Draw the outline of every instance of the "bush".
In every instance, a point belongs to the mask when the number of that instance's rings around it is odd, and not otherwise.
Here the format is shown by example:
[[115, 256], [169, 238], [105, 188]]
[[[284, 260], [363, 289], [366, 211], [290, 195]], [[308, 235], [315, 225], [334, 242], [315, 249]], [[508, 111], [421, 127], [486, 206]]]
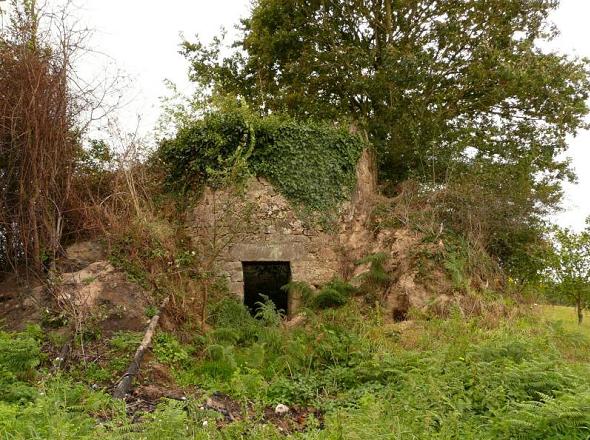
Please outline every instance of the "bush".
[[312, 306], [317, 309], [323, 309], [342, 306], [346, 304], [348, 300], [348, 296], [336, 289], [327, 287], [321, 290], [313, 299]]
[[345, 305], [353, 294], [357, 292], [356, 288], [343, 280], [335, 278], [323, 287], [311, 300], [311, 307], [318, 309], [322, 309], [338, 307]]

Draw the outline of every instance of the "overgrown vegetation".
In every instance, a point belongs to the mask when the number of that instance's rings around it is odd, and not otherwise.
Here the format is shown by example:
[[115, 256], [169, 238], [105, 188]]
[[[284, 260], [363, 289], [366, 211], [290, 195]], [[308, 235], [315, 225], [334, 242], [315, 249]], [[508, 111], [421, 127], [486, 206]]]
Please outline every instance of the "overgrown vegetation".
[[203, 184], [215, 186], [217, 175], [227, 167], [228, 160], [236, 151], [241, 150], [251, 174], [269, 179], [285, 196], [297, 205], [316, 212], [327, 213], [333, 210], [350, 195], [355, 181], [355, 169], [364, 144], [358, 136], [349, 133], [346, 128], [339, 128], [327, 123], [304, 122], [282, 117], [259, 118], [244, 108], [238, 107], [223, 111], [213, 111], [181, 128], [175, 138], [163, 141], [159, 156], [165, 164], [167, 180], [175, 189], [198, 191]]
[[[78, 44], [63, 27], [56, 42], [51, 31], [40, 32], [41, 16], [35, 2], [13, 0], [13, 15], [0, 32], [0, 269], [27, 267], [49, 274], [38, 300], [57, 303], [61, 311], [42, 310], [41, 325], [14, 332], [0, 331], [0, 439], [265, 439], [290, 437], [302, 439], [409, 438], [432, 439], [584, 439], [590, 431], [590, 338], [584, 326], [546, 317], [556, 310], [520, 304], [528, 290], [577, 306], [580, 325], [589, 295], [589, 233], [561, 230], [547, 236], [544, 216], [560, 202], [562, 182], [574, 177], [567, 163], [561, 160], [567, 137], [583, 127], [589, 86], [587, 62], [540, 51], [537, 42], [553, 37], [546, 18], [557, 1], [510, 0], [447, 2], [368, 0], [344, 2], [257, 0], [244, 24], [237, 52], [220, 52], [220, 40], [211, 47], [185, 42], [183, 48], [206, 100], [196, 103], [199, 111], [170, 113], [176, 129], [148, 159], [140, 140], [111, 127], [110, 140], [85, 140], [78, 118], [85, 102], [72, 93], [70, 56]], [[360, 275], [334, 279], [316, 289], [298, 280], [282, 288], [301, 303], [300, 314], [288, 323], [270, 300], [262, 302], [254, 315], [229, 295], [225, 280], [217, 276], [215, 261], [249, 217], [231, 210], [248, 177], [266, 177], [297, 208], [322, 219], [335, 218], [339, 207], [351, 194], [361, 150], [371, 147], [380, 167], [380, 185], [391, 198], [380, 197], [372, 215], [373, 239], [382, 232], [390, 246], [398, 229], [417, 234], [405, 261], [390, 262], [394, 247], [346, 263]], [[72, 298], [68, 310], [58, 298], [61, 244], [81, 236], [101, 239], [111, 264], [146, 292], [139, 321], [161, 315], [157, 307], [166, 297], [165, 329], [157, 332], [136, 383], [135, 394], [126, 401], [113, 400], [111, 390], [127, 368], [142, 335], [126, 331], [100, 333], [105, 304], [85, 315]], [[191, 241], [184, 221], [194, 197], [205, 187], [232, 191], [212, 228], [213, 245], [199, 249]], [[393, 285], [404, 291], [403, 270], [435, 292], [439, 274], [449, 285], [420, 309], [407, 302], [386, 310]], [[71, 348], [72, 362], [62, 362], [65, 348]], [[274, 410], [277, 404], [288, 405], [286, 415]]]
[[69, 206], [74, 165], [81, 146], [76, 124], [77, 102], [67, 83], [71, 78], [71, 60], [78, 42], [62, 28], [61, 41], [54, 41], [59, 29], [54, 29], [48, 34], [40, 32], [42, 14], [33, 4], [12, 1], [15, 11], [10, 17], [10, 25], [0, 27], [0, 270], [25, 266], [37, 271], [56, 258], [65, 224], [65, 213]]
[[[205, 95], [240, 96], [253, 110], [263, 115], [286, 114], [303, 120], [311, 117], [321, 121], [346, 121], [365, 133], [377, 153], [381, 184], [390, 195], [410, 190], [438, 218], [437, 228], [461, 235], [496, 259], [518, 284], [535, 283], [542, 268], [538, 257], [544, 250], [544, 218], [560, 204], [562, 182], [574, 179], [572, 170], [562, 154], [567, 147], [567, 136], [584, 128], [589, 86], [587, 61], [544, 50], [541, 45], [557, 35], [548, 18], [560, 3], [556, 0], [441, 1], [413, 0], [398, 2], [390, 0], [363, 0], [328, 2], [300, 0], [257, 0], [241, 25], [238, 40], [227, 44], [220, 36], [210, 46], [201, 41], [184, 41], [184, 53], [191, 66], [191, 78]], [[409, 178], [415, 185], [406, 185]]]
[[[306, 327], [284, 330], [272, 309], [265, 310], [263, 320], [253, 318], [243, 306], [229, 299], [218, 303], [210, 316], [216, 330], [182, 343], [170, 334], [161, 333], [153, 349], [158, 362], [168, 366], [177, 383], [189, 390], [195, 385], [206, 392], [204, 396], [188, 394], [186, 402], [162, 400], [155, 413], [137, 414], [133, 424], [119, 404], [103, 392], [41, 373], [31, 375], [31, 368], [47, 362], [33, 349], [43, 342], [41, 333], [2, 334], [1, 341], [11, 340], [14, 348], [2, 352], [0, 371], [19, 371], [22, 390], [17, 399], [2, 393], [0, 408], [0, 436], [12, 439], [39, 438], [76, 438], [141, 439], [231, 438], [278, 439], [285, 435], [265, 419], [264, 409], [283, 402], [293, 409], [313, 407], [301, 423], [291, 420], [290, 436], [302, 439], [360, 438], [462, 438], [583, 439], [588, 435], [590, 406], [588, 336], [539, 319], [534, 315], [498, 321], [492, 314], [466, 320], [457, 316], [415, 321], [412, 326], [384, 325], [378, 313], [361, 312], [356, 305], [309, 314]], [[211, 409], [199, 409], [208, 396], [221, 392], [235, 403], [233, 423]], [[114, 338], [111, 346], [122, 348], [127, 338]]]

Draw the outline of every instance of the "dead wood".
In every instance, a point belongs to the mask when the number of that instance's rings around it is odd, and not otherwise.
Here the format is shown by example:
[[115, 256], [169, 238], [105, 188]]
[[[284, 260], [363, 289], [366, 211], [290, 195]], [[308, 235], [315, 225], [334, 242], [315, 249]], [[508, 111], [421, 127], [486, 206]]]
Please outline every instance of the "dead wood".
[[121, 399], [125, 398], [131, 387], [134, 378], [138, 373], [140, 369], [142, 360], [145, 352], [149, 347], [159, 321], [160, 315], [165, 308], [169, 301], [169, 296], [162, 303], [158, 313], [150, 321], [141, 343], [136, 352], [132, 361], [127, 370], [115, 388], [113, 395], [116, 398]]
[[59, 355], [56, 359], [53, 366], [52, 370], [54, 373], [58, 371], [64, 367], [67, 362], [69, 357], [71, 353], [72, 347], [74, 340], [74, 336], [67, 339], [67, 341], [62, 347]]

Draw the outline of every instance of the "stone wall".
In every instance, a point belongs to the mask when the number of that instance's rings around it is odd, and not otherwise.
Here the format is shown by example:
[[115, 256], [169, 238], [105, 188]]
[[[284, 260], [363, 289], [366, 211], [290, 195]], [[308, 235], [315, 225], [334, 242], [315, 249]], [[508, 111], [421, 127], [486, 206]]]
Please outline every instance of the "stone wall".
[[[227, 277], [230, 290], [242, 299], [244, 292], [242, 262], [269, 261], [290, 261], [292, 281], [304, 281], [313, 286], [320, 286], [341, 273], [338, 234], [326, 232], [318, 228], [307, 227], [298, 217], [288, 201], [266, 180], [252, 177], [247, 184], [244, 192], [240, 194], [223, 190], [215, 191], [208, 188], [194, 211], [190, 222], [191, 234], [204, 260], [201, 264], [214, 268]], [[294, 310], [298, 304], [292, 303], [290, 309]]]

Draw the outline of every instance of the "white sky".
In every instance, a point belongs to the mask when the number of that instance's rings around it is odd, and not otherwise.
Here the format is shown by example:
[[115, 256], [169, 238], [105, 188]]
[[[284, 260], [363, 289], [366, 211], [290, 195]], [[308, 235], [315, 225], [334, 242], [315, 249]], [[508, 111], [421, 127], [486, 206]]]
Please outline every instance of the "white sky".
[[[557, 215], [555, 220], [561, 225], [579, 229], [584, 227], [585, 218], [590, 216], [590, 131], [584, 131], [570, 141], [570, 149], [568, 154], [572, 159], [579, 181], [577, 185], [567, 185], [564, 203], [565, 211]], [[590, 2], [586, 0], [562, 0], [560, 8], [553, 16], [553, 20], [562, 33], [554, 43], [555, 47], [566, 53], [590, 58], [590, 28], [588, 19], [590, 15]]]
[[[223, 25], [230, 33], [240, 17], [247, 15], [250, 0], [168, 0], [163, 2], [132, 0], [76, 0], [79, 9], [76, 13], [95, 33], [90, 45], [104, 55], [96, 55], [96, 62], [86, 62], [89, 71], [96, 65], [105, 64], [107, 54], [111, 63], [129, 74], [132, 79], [132, 87], [126, 93], [125, 98], [128, 104], [117, 113], [125, 128], [131, 130], [136, 127], [137, 115], [141, 115], [140, 131], [147, 134], [154, 127], [159, 115], [159, 98], [168, 94], [163, 81], [169, 78], [183, 90], [190, 91], [190, 85], [187, 80], [188, 65], [178, 52], [181, 32], [189, 39], [196, 34], [208, 42]], [[579, 177], [579, 185], [567, 185], [564, 205], [566, 211], [556, 216], [555, 220], [561, 225], [581, 229], [585, 219], [590, 213], [590, 132], [584, 132], [571, 141], [569, 154]], [[553, 15], [553, 20], [561, 31], [561, 36], [551, 45], [565, 53], [590, 57], [590, 27], [587, 20], [590, 15], [590, 0], [562, 0], [561, 8]]]

